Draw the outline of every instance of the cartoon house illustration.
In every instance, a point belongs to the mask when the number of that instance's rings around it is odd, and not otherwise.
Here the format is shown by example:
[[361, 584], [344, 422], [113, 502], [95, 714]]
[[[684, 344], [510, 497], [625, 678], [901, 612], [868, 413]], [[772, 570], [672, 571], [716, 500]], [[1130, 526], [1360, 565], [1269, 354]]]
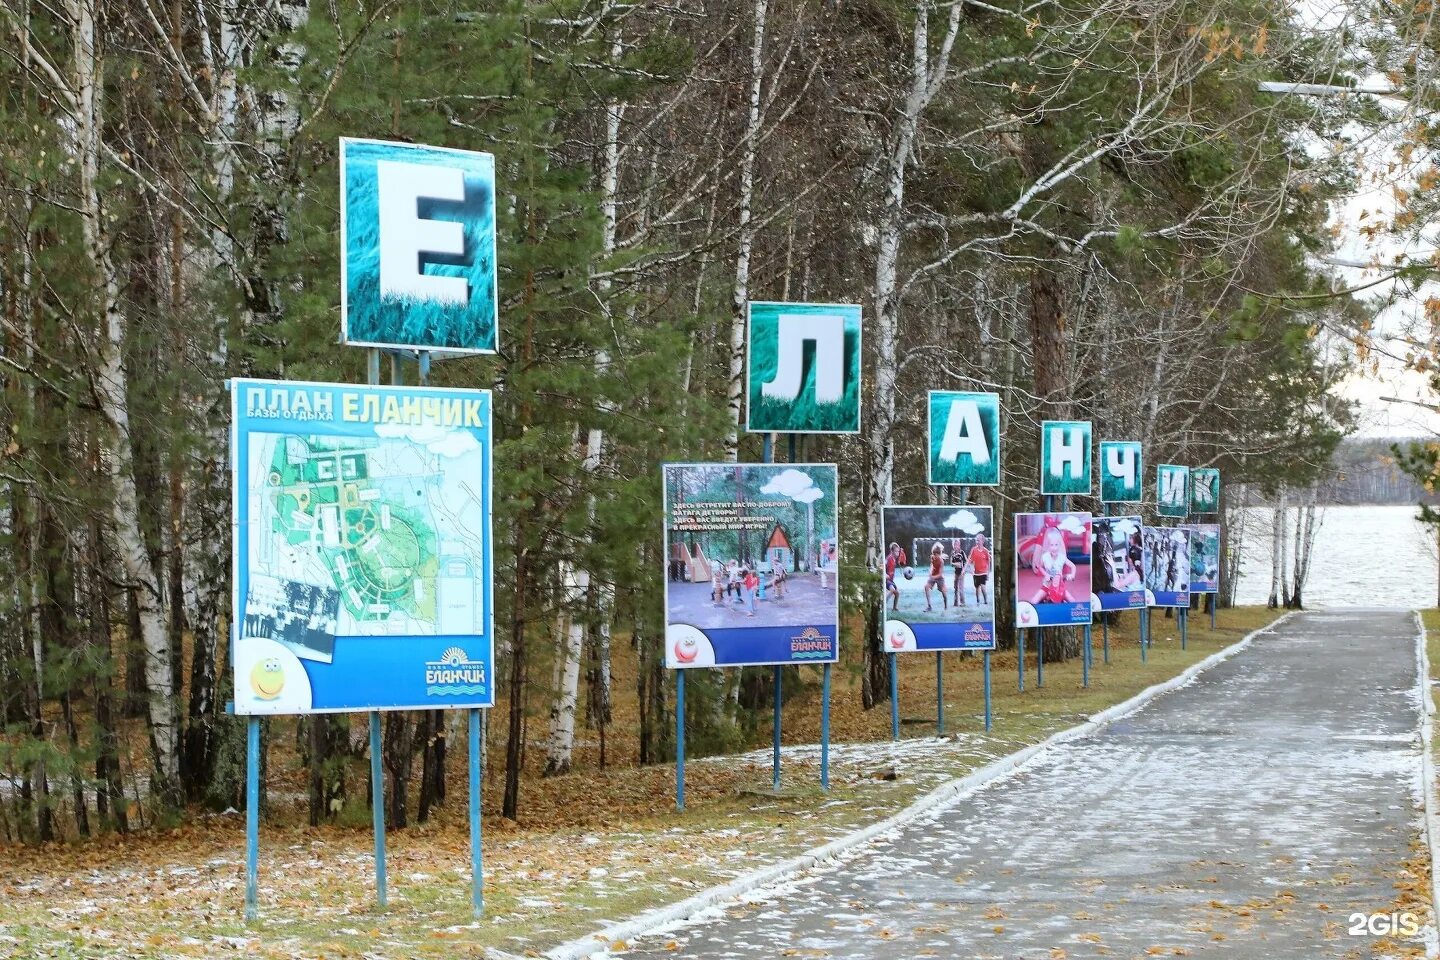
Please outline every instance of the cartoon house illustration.
[[777, 522], [764, 545], [764, 560], [773, 567], [777, 565], [788, 571], [795, 571], [793, 550], [789, 536], [783, 525]]

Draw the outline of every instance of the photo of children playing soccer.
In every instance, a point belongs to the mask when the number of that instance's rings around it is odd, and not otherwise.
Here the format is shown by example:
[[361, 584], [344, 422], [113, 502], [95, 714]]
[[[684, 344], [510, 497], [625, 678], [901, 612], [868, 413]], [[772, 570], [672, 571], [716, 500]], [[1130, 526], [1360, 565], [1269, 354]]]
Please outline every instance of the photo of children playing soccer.
[[667, 578], [667, 624], [684, 624], [704, 631], [721, 628], [833, 625], [838, 623], [836, 528], [836, 474], [833, 466], [753, 464], [672, 464], [665, 467]]
[[1191, 578], [1190, 593], [1218, 593], [1219, 582], [1220, 527], [1218, 523], [1188, 525], [1184, 528], [1190, 531]]
[[1145, 585], [1151, 596], [1149, 605], [1160, 607], [1185, 607], [1189, 605], [1191, 565], [1190, 554], [1190, 530], [1176, 527], [1148, 526], [1144, 528], [1144, 553], [1143, 558]]
[[1091, 514], [1075, 512], [1059, 513], [1022, 513], [1016, 515], [1015, 547], [1016, 625], [1024, 627], [1081, 624], [1090, 623], [1091, 551]]
[[988, 507], [924, 506], [886, 506], [882, 508], [882, 529], [887, 548], [884, 562], [886, 618], [907, 622], [964, 623], [993, 621], [993, 593], [991, 577], [994, 562], [991, 535], [992, 510]]
[[1140, 516], [1093, 517], [1092, 531], [1093, 557], [1091, 587], [1094, 603], [1100, 610], [1123, 610], [1145, 606], [1143, 570], [1143, 522]]

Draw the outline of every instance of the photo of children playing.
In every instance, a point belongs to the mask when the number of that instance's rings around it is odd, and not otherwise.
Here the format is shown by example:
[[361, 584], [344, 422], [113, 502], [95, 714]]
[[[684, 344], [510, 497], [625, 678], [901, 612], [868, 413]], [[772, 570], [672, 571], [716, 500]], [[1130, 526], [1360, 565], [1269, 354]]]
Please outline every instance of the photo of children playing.
[[1190, 532], [1180, 527], [1146, 526], [1144, 530], [1144, 565], [1145, 585], [1152, 595], [1151, 606], [1189, 606], [1189, 585], [1191, 569], [1190, 552]]
[[1021, 513], [1016, 515], [1016, 594], [1017, 624], [1023, 627], [1090, 623], [1091, 549], [1091, 514], [1081, 512], [1061, 513]]
[[1190, 533], [1191, 576], [1190, 593], [1218, 593], [1219, 578], [1220, 524], [1193, 524], [1185, 527]]
[[884, 564], [886, 619], [911, 623], [988, 623], [994, 620], [992, 513], [991, 507], [921, 506], [883, 506], [882, 529], [887, 548]]
[[1093, 543], [1092, 592], [1101, 610], [1121, 610], [1145, 606], [1143, 571], [1143, 521], [1140, 516], [1093, 517], [1092, 532]]
[[667, 578], [667, 624], [684, 624], [704, 630], [717, 628], [795, 626], [838, 623], [836, 524], [836, 472], [833, 466], [770, 464], [674, 464], [665, 466]]

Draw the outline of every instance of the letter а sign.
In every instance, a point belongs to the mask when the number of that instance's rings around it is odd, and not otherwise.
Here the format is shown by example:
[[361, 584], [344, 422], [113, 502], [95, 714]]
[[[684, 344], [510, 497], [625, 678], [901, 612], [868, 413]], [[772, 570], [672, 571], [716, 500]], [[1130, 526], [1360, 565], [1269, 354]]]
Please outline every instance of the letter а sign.
[[1000, 399], [998, 394], [948, 391], [930, 391], [928, 398], [929, 422], [929, 482], [934, 485], [997, 486], [1000, 481]]
[[340, 141], [341, 165], [342, 341], [351, 345], [465, 353], [496, 353], [498, 337], [494, 159], [492, 154], [428, 146], [346, 138]]
[[748, 305], [749, 345], [747, 387], [748, 408], [747, 431], [754, 432], [856, 433], [860, 426], [860, 364], [861, 310], [859, 305], [753, 302]]
[[1089, 421], [1042, 421], [1041, 478], [1040, 491], [1042, 495], [1089, 495], [1092, 491], [1091, 426]]

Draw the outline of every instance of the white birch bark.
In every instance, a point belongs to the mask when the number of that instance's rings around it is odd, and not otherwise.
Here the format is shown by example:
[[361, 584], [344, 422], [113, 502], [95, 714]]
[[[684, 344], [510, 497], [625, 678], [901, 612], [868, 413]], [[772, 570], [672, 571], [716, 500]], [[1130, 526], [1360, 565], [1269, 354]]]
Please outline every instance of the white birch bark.
[[139, 518], [128, 402], [128, 382], [123, 360], [127, 323], [121, 307], [120, 275], [111, 255], [112, 242], [99, 189], [102, 121], [101, 94], [103, 63], [97, 48], [95, 0], [77, 0], [68, 6], [74, 29], [72, 82], [82, 235], [87, 256], [96, 275], [103, 330], [97, 346], [97, 367], [94, 385], [97, 401], [110, 426], [105, 438], [105, 462], [111, 484], [110, 504], [117, 554], [134, 589], [139, 617], [147, 690], [147, 715], [156, 771], [156, 793], [172, 797], [179, 778], [179, 715], [172, 680], [169, 638], [159, 577], [146, 548]]
[[732, 462], [737, 460], [745, 363], [746, 308], [749, 298], [750, 263], [755, 233], [752, 214], [755, 159], [760, 139], [761, 115], [761, 93], [763, 74], [763, 50], [769, 0], [755, 0], [753, 9], [754, 29], [751, 53], [751, 70], [747, 120], [739, 175], [738, 218], [738, 247], [732, 297], [732, 311], [729, 344], [730, 348], [727, 387], [727, 409], [731, 423], [725, 440], [725, 460]]

